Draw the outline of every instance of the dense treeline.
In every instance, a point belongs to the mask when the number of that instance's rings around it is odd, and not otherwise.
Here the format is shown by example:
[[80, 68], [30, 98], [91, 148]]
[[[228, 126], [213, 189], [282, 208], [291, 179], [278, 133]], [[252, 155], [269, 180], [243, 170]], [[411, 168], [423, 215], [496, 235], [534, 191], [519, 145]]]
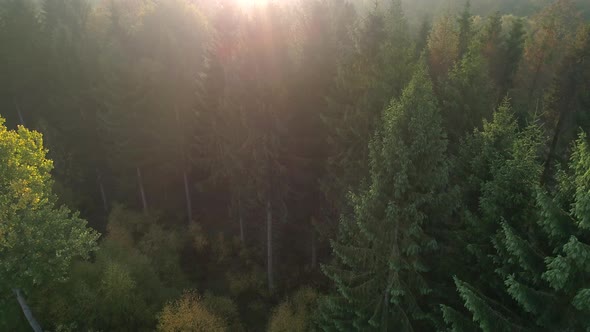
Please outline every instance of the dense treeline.
[[574, 331], [590, 329], [590, 260], [590, 146], [586, 134], [590, 129], [590, 29], [588, 4], [571, 0], [450, 2], [448, 6], [426, 1], [297, 0], [268, 2], [189, 0], [0, 0], [0, 330], [103, 331], [436, 331]]

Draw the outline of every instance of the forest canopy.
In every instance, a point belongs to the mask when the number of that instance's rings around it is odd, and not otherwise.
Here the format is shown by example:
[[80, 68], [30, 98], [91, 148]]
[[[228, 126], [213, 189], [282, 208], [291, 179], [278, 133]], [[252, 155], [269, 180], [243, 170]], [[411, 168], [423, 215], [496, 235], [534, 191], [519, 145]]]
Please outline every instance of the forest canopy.
[[579, 0], [0, 0], [0, 331], [490, 331], [581, 331], [590, 329], [590, 49], [590, 1]]

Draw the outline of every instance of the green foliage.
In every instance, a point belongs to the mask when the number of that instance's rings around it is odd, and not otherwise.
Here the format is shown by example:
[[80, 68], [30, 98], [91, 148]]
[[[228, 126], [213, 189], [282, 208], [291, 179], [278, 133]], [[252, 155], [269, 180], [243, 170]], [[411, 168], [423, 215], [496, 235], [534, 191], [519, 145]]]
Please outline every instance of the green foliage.
[[199, 296], [191, 292], [187, 292], [179, 299], [173, 302], [167, 304], [159, 315], [158, 331], [167, 332], [185, 331], [208, 332], [217, 332], [228, 331], [226, 322], [209, 311], [203, 303]]
[[451, 141], [456, 142], [467, 133], [471, 131], [475, 128], [480, 128], [482, 124], [483, 119], [489, 118], [493, 110], [495, 100], [494, 95], [488, 74], [488, 67], [476, 46], [473, 46], [471, 50], [456, 64], [448, 74], [448, 78], [441, 90], [441, 102], [442, 112], [447, 130]]
[[391, 10], [383, 13], [375, 9], [357, 30], [359, 45], [351, 54], [345, 54], [336, 72], [334, 86], [327, 99], [327, 108], [322, 114], [328, 142], [327, 174], [322, 180], [322, 188], [330, 203], [340, 207], [345, 206], [346, 194], [358, 186], [368, 174], [370, 166], [367, 160], [369, 153], [368, 144], [376, 128], [383, 109], [392, 98], [398, 96], [411, 77], [414, 61], [413, 56], [414, 52], [409, 40], [407, 24], [403, 10], [398, 1], [394, 1]]
[[430, 72], [433, 78], [434, 83], [437, 84], [439, 80], [443, 80], [447, 74], [459, 57], [459, 37], [456, 31], [452, 17], [447, 13], [438, 18], [433, 25], [432, 29], [428, 38], [427, 50]]
[[177, 240], [170, 241], [173, 231], [163, 232], [157, 222], [157, 218], [140, 214], [117, 205], [109, 217], [108, 232], [97, 253], [94, 262], [79, 262], [72, 267], [72, 277], [64, 284], [54, 284], [62, 290], [58, 292], [44, 291], [36, 295], [35, 299], [42, 312], [41, 319], [54, 326], [74, 324], [78, 329], [123, 330], [130, 328], [137, 330], [151, 330], [155, 325], [156, 314], [167, 300], [178, 295], [186, 283], [185, 278], [179, 266], [179, 246], [184, 242], [176, 235]]
[[[586, 284], [587, 260], [590, 254], [585, 238], [586, 228], [584, 223], [587, 206], [588, 181], [587, 177], [588, 163], [590, 153], [585, 135], [581, 135], [574, 148], [568, 169], [559, 173], [557, 186], [552, 193], [537, 189], [539, 166], [536, 172], [536, 181], [530, 185], [538, 194], [532, 204], [519, 201], [523, 199], [530, 200], [534, 195], [508, 196], [516, 206], [528, 206], [529, 212], [522, 214], [511, 208], [511, 214], [505, 214], [494, 239], [494, 271], [504, 284], [496, 284], [494, 298], [484, 295], [485, 289], [479, 290], [466, 282], [456, 279], [457, 288], [474, 320], [483, 331], [550, 330], [584, 330], [589, 328], [582, 317], [588, 312]], [[495, 205], [494, 211], [506, 204], [496, 200], [482, 200], [482, 205]], [[446, 320], [454, 326], [464, 320], [460, 315], [454, 316], [446, 315]], [[526, 163], [526, 155], [519, 155], [518, 163]], [[521, 168], [524, 172], [517, 176], [522, 178], [531, 171]], [[502, 303], [497, 298], [504, 292]], [[478, 269], [480, 279], [483, 266]], [[512, 165], [511, 170], [516, 170], [520, 168]], [[505, 194], [506, 190], [494, 189]]]
[[57, 207], [51, 190], [52, 184], [51, 176], [52, 162], [46, 158], [41, 134], [19, 126], [17, 131], [8, 130], [4, 125], [4, 119], [0, 117], [0, 221], [0, 254], [3, 258], [0, 264], [0, 276], [3, 281], [0, 292], [6, 292], [13, 288], [19, 288], [28, 292], [40, 285], [56, 280], [63, 280], [67, 275], [69, 265], [78, 257], [87, 258], [89, 253], [96, 249], [97, 233], [87, 228], [84, 220], [64, 206]]
[[[307, 0], [281, 1], [179, 0], [0, 0], [0, 105], [7, 124], [0, 127], [0, 330], [27, 330], [26, 323], [10, 288], [22, 288], [35, 317], [50, 331], [187, 331], [309, 331], [437, 330], [472, 331], [587, 331], [590, 300], [588, 281], [590, 189], [587, 137], [583, 136], [572, 146], [578, 132], [590, 129], [590, 27], [580, 23], [584, 0], [449, 0]], [[97, 234], [82, 221], [107, 234], [97, 246]]]
[[312, 318], [317, 307], [318, 295], [315, 290], [306, 287], [299, 290], [290, 298], [287, 299], [278, 306], [274, 311], [271, 317], [267, 331], [272, 332], [304, 332], [313, 330], [313, 325]]
[[446, 138], [442, 127], [438, 107], [424, 66], [420, 66], [399, 100], [392, 102], [383, 115], [383, 126], [377, 133], [371, 145], [371, 179], [370, 187], [356, 195], [351, 195], [351, 202], [354, 207], [353, 220], [343, 218], [340, 238], [331, 244], [337, 259], [334, 264], [323, 266], [324, 273], [337, 285], [336, 294], [326, 300], [322, 315], [323, 329], [340, 330], [345, 326], [356, 330], [407, 329], [427, 315], [419, 304], [431, 290], [424, 276], [430, 268], [424, 264], [423, 257], [437, 248], [436, 240], [430, 236], [428, 231], [435, 221], [435, 213], [442, 213], [442, 194], [447, 182]]

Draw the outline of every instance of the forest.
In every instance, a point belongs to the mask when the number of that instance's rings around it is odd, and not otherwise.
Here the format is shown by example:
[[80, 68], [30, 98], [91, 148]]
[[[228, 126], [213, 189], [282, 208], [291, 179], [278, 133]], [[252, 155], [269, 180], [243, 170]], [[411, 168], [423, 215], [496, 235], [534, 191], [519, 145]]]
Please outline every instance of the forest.
[[507, 331], [590, 331], [590, 313], [590, 0], [0, 0], [0, 331], [150, 331], [173, 332], [263, 331], [274, 332], [339, 331]]

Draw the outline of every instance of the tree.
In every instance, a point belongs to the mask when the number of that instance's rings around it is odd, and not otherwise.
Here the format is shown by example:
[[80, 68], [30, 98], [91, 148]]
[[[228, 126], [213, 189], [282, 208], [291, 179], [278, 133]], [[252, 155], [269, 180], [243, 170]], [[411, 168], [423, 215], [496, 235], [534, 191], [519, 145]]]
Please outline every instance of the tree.
[[[496, 90], [498, 90], [501, 84], [501, 75], [503, 74], [502, 67], [502, 62], [504, 59], [502, 58], [503, 42], [504, 40], [502, 34], [502, 18], [501, 13], [497, 12], [490, 16], [481, 36], [482, 53], [483, 57], [487, 60], [489, 72], [489, 77], [493, 80]], [[505, 95], [504, 91], [501, 95]]]
[[574, 40], [563, 59], [556, 74], [552, 85], [545, 94], [542, 117], [547, 127], [547, 134], [551, 138], [545, 162], [544, 181], [549, 181], [555, 162], [563, 162], [565, 151], [575, 137], [576, 130], [580, 127], [587, 129], [590, 122], [586, 114], [590, 106], [590, 98], [588, 94], [590, 78], [590, 67], [587, 60], [590, 56], [590, 25], [586, 24], [579, 27]]
[[399, 1], [392, 1], [391, 9], [385, 13], [376, 7], [367, 17], [363, 25], [356, 31], [359, 45], [349, 57], [345, 58], [337, 69], [334, 86], [328, 95], [326, 109], [322, 114], [328, 142], [328, 155], [326, 163], [326, 175], [322, 180], [322, 189], [328, 201], [340, 212], [346, 207], [346, 195], [348, 191], [359, 186], [368, 173], [368, 143], [375, 130], [383, 109], [391, 99], [398, 96], [411, 77], [411, 70], [414, 60], [414, 52], [409, 39], [406, 17]]
[[2, 107], [6, 110], [4, 115], [10, 125], [14, 124], [29, 125], [33, 116], [36, 112], [36, 107], [43, 103], [38, 96], [43, 87], [37, 78], [42, 75], [45, 59], [41, 56], [43, 49], [40, 34], [41, 27], [36, 17], [36, 9], [34, 1], [22, 0], [0, 1], [0, 42], [4, 45], [0, 51], [0, 68], [4, 78], [0, 84], [0, 88], [2, 96]]
[[179, 299], [166, 305], [159, 316], [159, 320], [158, 331], [166, 332], [183, 331], [208, 332], [208, 331], [217, 332], [227, 331], [227, 323], [212, 313], [205, 307], [201, 298], [197, 295], [189, 292]]
[[96, 249], [97, 232], [87, 228], [84, 220], [64, 206], [56, 207], [56, 198], [51, 191], [52, 183], [51, 176], [52, 162], [45, 157], [47, 152], [44, 148], [41, 134], [28, 130], [21, 126], [15, 131], [8, 131], [4, 125], [4, 119], [0, 117], [0, 174], [0, 254], [3, 258], [0, 264], [0, 276], [3, 281], [0, 291], [4, 294], [12, 288], [16, 295], [33, 329], [38, 330], [30, 312], [25, 303], [22, 292], [29, 293], [37, 287], [52, 280], [60, 280], [65, 278], [72, 261], [79, 257], [86, 258], [90, 252]]
[[431, 290], [426, 277], [429, 267], [424, 264], [424, 256], [436, 249], [436, 240], [429, 231], [442, 215], [442, 194], [447, 183], [448, 162], [446, 156], [447, 143], [435, 97], [424, 65], [419, 65], [411, 81], [398, 101], [393, 101], [383, 114], [383, 125], [377, 132], [370, 146], [370, 183], [368, 188], [361, 190], [350, 198], [354, 211], [351, 218], [343, 217], [339, 238], [331, 243], [336, 260], [333, 264], [323, 266], [324, 273], [336, 284], [337, 291], [325, 301], [322, 307], [322, 321], [326, 330], [408, 330], [413, 326], [429, 326], [423, 321], [428, 315], [420, 305]]
[[459, 37], [455, 29], [454, 22], [452, 18], [448, 13], [438, 18], [435, 22], [428, 38], [428, 56], [430, 73], [431, 73], [434, 84], [439, 84], [439, 81], [444, 79], [451, 68], [459, 57]]
[[493, 111], [495, 101], [495, 97], [488, 73], [488, 67], [477, 46], [474, 45], [470, 51], [458, 62], [455, 65], [449, 73], [447, 80], [440, 90], [441, 107], [445, 125], [451, 142], [458, 142], [460, 138], [475, 128], [481, 128], [482, 120], [488, 118]]
[[519, 68], [523, 54], [525, 33], [523, 19], [520, 18], [513, 22], [508, 36], [502, 48], [502, 57], [503, 61], [501, 69], [501, 74], [499, 82], [499, 96], [504, 96], [509, 90], [513, 88], [513, 80]]
[[307, 287], [298, 290], [292, 297], [287, 299], [283, 302], [274, 310], [269, 322], [267, 332], [287, 332], [291, 331], [296, 332], [303, 332], [313, 330], [313, 322], [314, 312], [317, 308], [317, 303], [318, 295], [315, 290]]
[[543, 95], [544, 90], [548, 87], [559, 63], [564, 55], [565, 45], [569, 44], [579, 20], [573, 3], [569, 0], [559, 0], [536, 15], [532, 20], [533, 28], [526, 42], [524, 52], [524, 60], [518, 71], [518, 99], [519, 107], [531, 114], [535, 114], [538, 110], [538, 105]]
[[[455, 283], [464, 304], [473, 314], [474, 321], [484, 330], [509, 331], [520, 330], [525, 320], [523, 314], [515, 307], [509, 305], [510, 297], [504, 291], [504, 275], [509, 275], [513, 270], [508, 264], [519, 264], [519, 262], [503, 261], [503, 251], [500, 245], [503, 238], [502, 230], [505, 225], [526, 234], [537, 214], [534, 199], [541, 173], [541, 168], [538, 159], [542, 142], [540, 129], [534, 125], [523, 130], [519, 129], [515, 115], [506, 99], [494, 114], [493, 120], [485, 123], [482, 131], [476, 130], [473, 135], [467, 138], [460, 154], [460, 166], [457, 177], [464, 180], [462, 187], [463, 203], [461, 211], [462, 227], [457, 233], [457, 241], [462, 251], [469, 254], [464, 261], [456, 264]], [[461, 325], [466, 331], [471, 319], [462, 318], [458, 311], [443, 305], [443, 312], [447, 321], [452, 323], [456, 331], [461, 331]]]
[[467, 0], [461, 13], [457, 21], [459, 29], [458, 36], [458, 54], [459, 60], [467, 52], [471, 41], [473, 32], [472, 29], [472, 16], [470, 10], [471, 8], [471, 4], [470, 0]]
[[510, 216], [500, 223], [500, 228], [494, 242], [497, 253], [496, 270], [503, 281], [502, 287], [495, 291], [509, 295], [508, 301], [500, 303], [482, 295], [480, 291], [463, 281], [456, 280], [458, 290], [465, 302], [465, 306], [473, 316], [473, 321], [484, 331], [586, 330], [589, 325], [583, 317], [588, 314], [587, 277], [586, 257], [590, 251], [586, 238], [588, 228], [585, 221], [588, 207], [588, 173], [590, 154], [586, 137], [583, 133], [575, 143], [568, 168], [557, 174], [558, 184], [552, 193], [540, 188], [536, 197], [536, 204], [531, 208], [539, 210], [532, 222], [522, 227], [521, 223], [515, 223]]

